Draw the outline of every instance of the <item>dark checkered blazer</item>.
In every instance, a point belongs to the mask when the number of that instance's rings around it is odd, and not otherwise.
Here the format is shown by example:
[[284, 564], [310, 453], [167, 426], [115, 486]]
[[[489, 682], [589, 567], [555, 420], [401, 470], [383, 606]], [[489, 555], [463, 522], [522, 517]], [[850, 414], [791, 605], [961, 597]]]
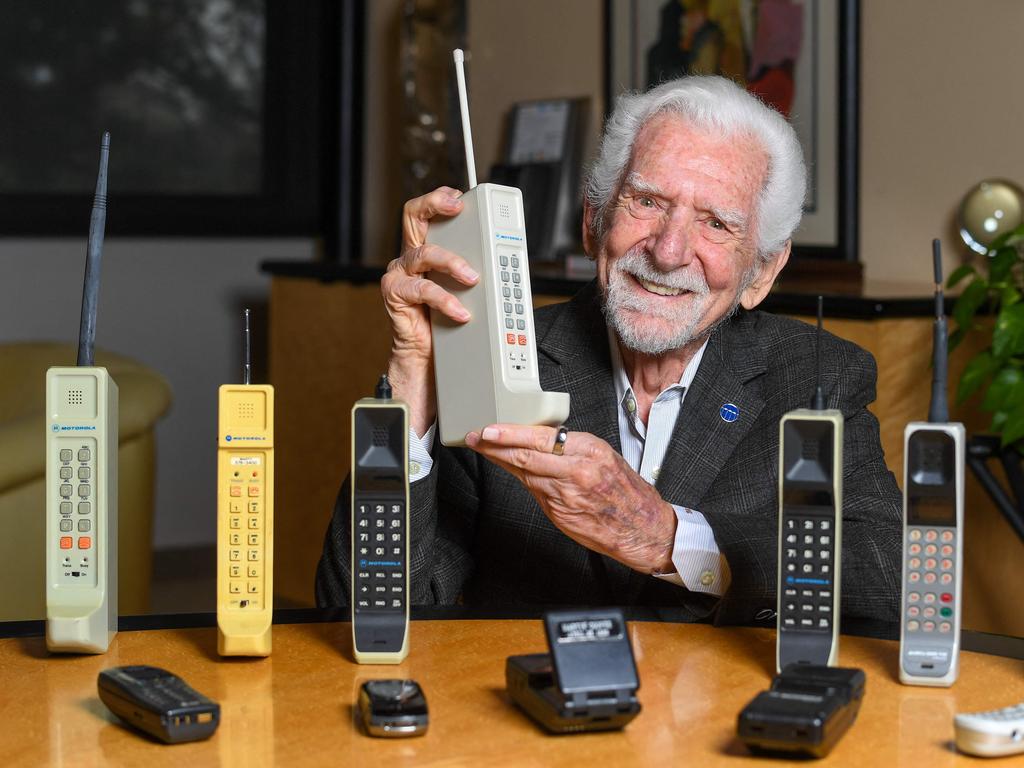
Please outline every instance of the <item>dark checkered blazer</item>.
[[[432, 472], [411, 487], [411, 584], [413, 604], [517, 605], [630, 605], [671, 606], [693, 619], [745, 624], [772, 619], [776, 598], [779, 419], [785, 412], [811, 404], [815, 377], [815, 329], [807, 324], [761, 312], [740, 312], [714, 331], [682, 407], [656, 486], [664, 500], [703, 512], [731, 569], [732, 585], [721, 600], [635, 572], [608, 557], [598, 556], [559, 532], [516, 478], [469, 450], [436, 446]], [[901, 527], [900, 492], [884, 462], [876, 418], [865, 408], [875, 397], [876, 366], [872, 357], [855, 345], [826, 333], [822, 337], [822, 382], [828, 406], [845, 414], [842, 561], [842, 608], [844, 616], [887, 622], [897, 621]], [[607, 332], [595, 283], [566, 303], [542, 308], [535, 313], [542, 389], [571, 394], [568, 430], [591, 432], [621, 451]], [[349, 491], [347, 480], [339, 494], [316, 577], [316, 600], [321, 607], [347, 605], [349, 591]], [[719, 411], [725, 402], [738, 406], [739, 419], [726, 423]]]

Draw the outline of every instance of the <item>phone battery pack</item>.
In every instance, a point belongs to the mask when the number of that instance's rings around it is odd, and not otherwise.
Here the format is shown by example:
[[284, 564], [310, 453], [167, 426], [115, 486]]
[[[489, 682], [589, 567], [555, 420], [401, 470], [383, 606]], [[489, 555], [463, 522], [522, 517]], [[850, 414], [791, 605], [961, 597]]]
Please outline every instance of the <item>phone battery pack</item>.
[[865, 676], [862, 670], [806, 665], [790, 665], [774, 679], [770, 690], [758, 694], [739, 714], [737, 727], [739, 738], [755, 752], [799, 752], [821, 757], [829, 753], [856, 718], [865, 689]]

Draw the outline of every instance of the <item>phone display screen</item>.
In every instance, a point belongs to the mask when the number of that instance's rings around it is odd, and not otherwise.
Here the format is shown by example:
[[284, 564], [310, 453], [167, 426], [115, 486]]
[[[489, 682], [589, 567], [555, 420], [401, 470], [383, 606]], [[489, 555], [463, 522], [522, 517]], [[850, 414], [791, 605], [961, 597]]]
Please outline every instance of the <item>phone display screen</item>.
[[909, 525], [923, 525], [956, 526], [956, 510], [955, 501], [951, 495], [936, 496], [910, 495], [908, 499], [908, 511], [907, 520]]

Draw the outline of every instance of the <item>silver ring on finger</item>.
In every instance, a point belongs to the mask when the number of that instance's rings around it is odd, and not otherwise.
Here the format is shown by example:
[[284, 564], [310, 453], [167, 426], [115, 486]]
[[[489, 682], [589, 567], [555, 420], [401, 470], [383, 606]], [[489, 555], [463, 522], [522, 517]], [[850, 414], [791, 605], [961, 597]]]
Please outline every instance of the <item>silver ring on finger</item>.
[[552, 451], [552, 454], [559, 456], [563, 455], [565, 446], [567, 440], [568, 432], [567, 428], [563, 425], [558, 427]]

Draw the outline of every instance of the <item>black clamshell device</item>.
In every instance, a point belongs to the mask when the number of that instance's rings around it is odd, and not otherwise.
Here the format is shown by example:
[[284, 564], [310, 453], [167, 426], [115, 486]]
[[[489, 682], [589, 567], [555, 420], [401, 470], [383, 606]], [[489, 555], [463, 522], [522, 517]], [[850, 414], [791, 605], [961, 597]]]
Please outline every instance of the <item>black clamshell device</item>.
[[541, 726], [551, 733], [569, 733], [621, 729], [636, 716], [641, 708], [636, 696], [639, 680], [623, 614], [620, 610], [610, 609], [585, 612], [549, 612], [543, 617], [550, 653], [509, 656], [506, 663], [506, 688], [513, 701]]

